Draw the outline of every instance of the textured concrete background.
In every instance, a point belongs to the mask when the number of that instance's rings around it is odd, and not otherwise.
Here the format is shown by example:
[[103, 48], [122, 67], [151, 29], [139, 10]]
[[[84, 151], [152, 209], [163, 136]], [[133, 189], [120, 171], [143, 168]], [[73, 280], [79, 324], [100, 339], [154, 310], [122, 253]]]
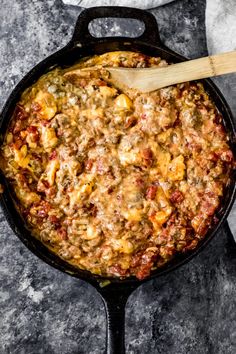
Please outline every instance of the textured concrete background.
[[[216, 237], [204, 251], [187, 265], [166, 276], [147, 283], [134, 292], [128, 301], [126, 315], [126, 353], [196, 354], [234, 354], [236, 350], [236, 250], [222, 229]], [[101, 354], [105, 348], [105, 315], [102, 301], [92, 287], [81, 281], [72, 278], [48, 266], [31, 254], [13, 234], [0, 213], [0, 354]], [[35, 64], [51, 53], [64, 46], [70, 39], [75, 21], [81, 9], [77, 7], [64, 6], [59, 0], [18, 0], [12, 1], [0, 0], [0, 110], [15, 85]], [[207, 54], [204, 23], [205, 0], [180, 0], [152, 11], [158, 20], [162, 39], [169, 46], [181, 53], [192, 58]], [[135, 29], [125, 22], [103, 21], [102, 24], [96, 24], [91, 28], [94, 33], [104, 35], [118, 33], [125, 26], [124, 33], [135, 33]]]

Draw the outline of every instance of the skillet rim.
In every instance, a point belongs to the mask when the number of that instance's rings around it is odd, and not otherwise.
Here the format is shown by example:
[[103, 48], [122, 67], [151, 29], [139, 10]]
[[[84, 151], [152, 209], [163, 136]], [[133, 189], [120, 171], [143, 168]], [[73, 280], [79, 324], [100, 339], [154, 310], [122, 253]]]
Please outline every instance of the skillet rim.
[[[150, 276], [140, 281], [133, 276], [122, 279], [95, 275], [86, 270], [82, 270], [71, 265], [52, 252], [41, 242], [30, 234], [30, 233], [25, 227], [23, 221], [15, 209], [4, 173], [0, 173], [0, 181], [4, 186], [4, 191], [0, 199], [0, 203], [5, 217], [12, 230], [24, 245], [36, 256], [51, 266], [65, 273], [88, 282], [100, 290], [100, 283], [108, 281], [114, 286], [121, 285], [140, 285], [145, 282], [166, 274], [174, 270], [188, 262], [202, 251], [214, 237], [219, 229], [225, 221], [232, 207], [236, 194], [235, 170], [232, 173], [230, 184], [227, 188], [227, 193], [232, 192], [221, 211], [220, 219], [216, 225], [208, 231], [204, 238], [193, 251], [183, 254], [174, 256], [172, 260], [162, 267], [152, 271]], [[23, 77], [10, 94], [3, 108], [0, 118], [0, 133], [3, 126], [4, 135], [11, 116], [13, 108], [23, 90], [31, 85], [44, 73], [50, 70], [54, 66], [59, 66], [55, 59], [61, 59], [68, 54], [81, 48], [70, 41], [65, 47], [47, 57], [35, 66]], [[127, 50], [134, 45], [135, 49], [130, 48], [131, 51], [138, 51], [135, 47], [145, 47], [149, 50], [164, 52], [178, 61], [184, 61], [188, 59], [171, 50], [161, 43], [156, 44], [144, 42], [138, 38], [116, 37], [105, 37], [91, 42], [87, 45], [83, 45], [83, 49], [101, 45], [107, 45], [116, 43], [121, 46], [127, 44]], [[216, 105], [223, 117], [223, 121], [226, 125], [227, 131], [230, 138], [230, 144], [235, 156], [236, 146], [236, 127], [231, 110], [224, 97], [215, 84], [210, 79], [200, 80], [206, 87], [207, 92], [209, 87], [214, 93], [221, 104], [220, 110], [218, 102]], [[210, 93], [210, 96], [215, 104], [215, 100]], [[145, 50], [140, 50], [140, 52], [145, 52]]]

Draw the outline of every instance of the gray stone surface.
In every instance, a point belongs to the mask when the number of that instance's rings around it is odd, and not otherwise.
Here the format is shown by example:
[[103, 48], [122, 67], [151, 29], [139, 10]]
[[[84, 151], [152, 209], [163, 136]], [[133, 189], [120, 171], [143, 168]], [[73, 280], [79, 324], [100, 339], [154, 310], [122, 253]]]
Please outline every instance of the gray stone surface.
[[[196, 354], [232, 354], [236, 352], [236, 250], [222, 229], [208, 247], [198, 256], [188, 264], [168, 275], [147, 283], [135, 291], [128, 301], [126, 315], [126, 353]], [[48, 266], [31, 254], [14, 235], [1, 214], [0, 219], [0, 354], [101, 354], [105, 348], [105, 316], [102, 302], [95, 290], [84, 282], [72, 278]], [[12, 1], [0, 0], [0, 109], [17, 82], [38, 62], [67, 43], [71, 36], [75, 21], [81, 9], [77, 7], [64, 6], [57, 0], [37, 1], [18, 0]], [[152, 11], [157, 17], [163, 41], [177, 51], [189, 57], [195, 57], [207, 54], [206, 47], [204, 19], [205, 1], [181, 0]], [[112, 22], [107, 21], [93, 27], [93, 32], [102, 34], [115, 33], [109, 27]], [[125, 33], [131, 29], [126, 24]], [[119, 28], [120, 23], [113, 23]]]

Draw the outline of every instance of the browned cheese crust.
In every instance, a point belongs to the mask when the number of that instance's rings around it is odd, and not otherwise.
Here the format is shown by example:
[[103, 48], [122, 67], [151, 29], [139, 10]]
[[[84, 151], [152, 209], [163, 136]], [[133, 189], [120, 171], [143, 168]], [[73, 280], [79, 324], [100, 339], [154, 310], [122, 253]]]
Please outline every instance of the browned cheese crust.
[[[147, 277], [152, 269], [162, 266], [176, 254], [194, 249], [216, 220], [215, 212], [219, 207], [223, 191], [229, 180], [229, 174], [233, 164], [233, 155], [227, 142], [228, 138], [221, 123], [222, 117], [200, 83], [186, 83], [168, 87], [146, 94], [131, 90], [120, 91], [109, 83], [108, 72], [102, 67], [111, 66], [140, 67], [158, 66], [162, 67], [168, 64], [163, 60], [131, 52], [111, 52], [85, 60], [69, 70], [56, 69], [46, 74], [24, 92], [18, 104], [1, 149], [4, 162], [3, 169], [13, 188], [19, 210], [31, 232], [62, 258], [82, 269], [106, 276], [126, 277], [132, 275], [140, 279]], [[95, 66], [97, 70], [81, 70], [81, 68]]]

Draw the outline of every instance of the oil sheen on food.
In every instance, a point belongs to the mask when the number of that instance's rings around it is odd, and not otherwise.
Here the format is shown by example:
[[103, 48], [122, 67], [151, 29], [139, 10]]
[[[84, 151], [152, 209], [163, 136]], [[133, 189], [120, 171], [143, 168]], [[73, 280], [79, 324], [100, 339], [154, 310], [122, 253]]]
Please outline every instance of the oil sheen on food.
[[[112, 52], [89, 58], [66, 70], [56, 69], [46, 74], [23, 93], [17, 106], [1, 149], [3, 170], [13, 189], [19, 210], [33, 234], [63, 259], [82, 269], [105, 276], [126, 277], [133, 275], [140, 279], [147, 277], [154, 268], [161, 267], [178, 253], [186, 252], [194, 249], [217, 219], [216, 214], [234, 162], [220, 114], [200, 83], [184, 83], [144, 94], [134, 90], [120, 91], [109, 83], [109, 75], [105, 66], [137, 67], [166, 66], [166, 61], [132, 52]], [[94, 65], [97, 70], [82, 70]]]

